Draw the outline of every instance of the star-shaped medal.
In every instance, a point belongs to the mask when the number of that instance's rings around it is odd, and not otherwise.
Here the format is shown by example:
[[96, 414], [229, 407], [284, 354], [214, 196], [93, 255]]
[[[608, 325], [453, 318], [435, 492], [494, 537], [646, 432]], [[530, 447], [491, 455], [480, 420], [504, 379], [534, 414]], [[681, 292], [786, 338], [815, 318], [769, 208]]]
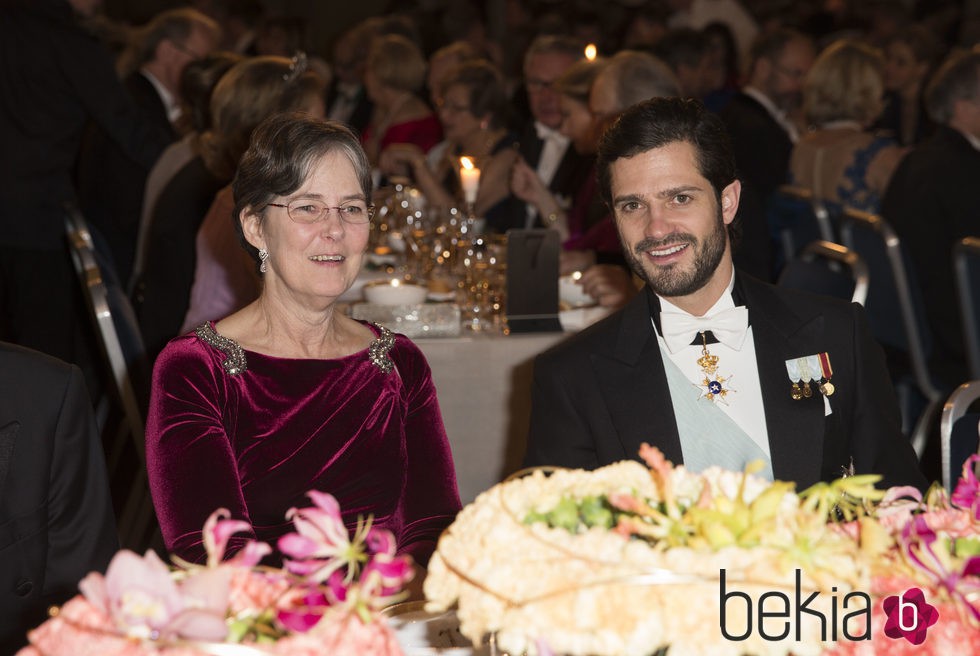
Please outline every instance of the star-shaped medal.
[[714, 375], [710, 377], [706, 376], [699, 385], [695, 385], [700, 392], [699, 399], [704, 398], [710, 401], [717, 400], [728, 405], [727, 395], [736, 391], [729, 386], [734, 376], [725, 377]]

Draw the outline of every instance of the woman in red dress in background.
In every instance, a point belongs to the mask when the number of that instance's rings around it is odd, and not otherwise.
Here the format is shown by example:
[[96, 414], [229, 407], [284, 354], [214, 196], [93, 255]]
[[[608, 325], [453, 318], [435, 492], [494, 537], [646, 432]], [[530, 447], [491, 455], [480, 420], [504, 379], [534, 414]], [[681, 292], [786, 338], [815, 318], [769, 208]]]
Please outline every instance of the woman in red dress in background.
[[413, 144], [426, 152], [443, 139], [440, 121], [418, 94], [425, 80], [426, 63], [421, 50], [410, 40], [402, 36], [393, 34], [376, 37], [369, 53], [365, 75], [365, 85], [368, 96], [374, 104], [374, 113], [362, 136], [362, 142], [371, 164], [376, 165], [380, 153], [389, 145], [399, 143]]

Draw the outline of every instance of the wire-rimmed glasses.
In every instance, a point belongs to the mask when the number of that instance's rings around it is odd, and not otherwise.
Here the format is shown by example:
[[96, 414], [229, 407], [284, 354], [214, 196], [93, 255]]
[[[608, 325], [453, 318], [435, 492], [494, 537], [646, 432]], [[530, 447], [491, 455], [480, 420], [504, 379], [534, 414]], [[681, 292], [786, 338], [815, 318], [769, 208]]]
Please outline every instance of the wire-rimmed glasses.
[[372, 219], [375, 213], [375, 207], [362, 201], [353, 201], [337, 206], [329, 206], [321, 201], [314, 199], [296, 199], [287, 204], [267, 203], [271, 206], [285, 208], [290, 219], [297, 223], [306, 224], [316, 223], [325, 218], [331, 210], [337, 210], [339, 217], [346, 223], [355, 225], [366, 224]]

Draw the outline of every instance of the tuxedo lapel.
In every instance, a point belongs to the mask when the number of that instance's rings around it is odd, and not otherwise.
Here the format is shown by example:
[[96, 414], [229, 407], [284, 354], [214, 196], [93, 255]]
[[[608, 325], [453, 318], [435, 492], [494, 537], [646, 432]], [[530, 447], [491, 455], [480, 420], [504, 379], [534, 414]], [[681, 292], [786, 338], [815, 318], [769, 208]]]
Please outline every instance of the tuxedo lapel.
[[624, 310], [612, 350], [606, 353], [593, 353], [592, 361], [605, 401], [626, 457], [637, 458], [640, 445], [645, 441], [659, 448], [668, 459], [678, 464], [682, 462], [682, 452], [665, 372], [655, 333], [651, 323], [647, 292], [638, 293]]
[[12, 460], [20, 425], [19, 421], [14, 421], [1, 427], [0, 428], [0, 500], [5, 499], [4, 490], [4, 485]]
[[543, 148], [543, 140], [538, 137], [532, 120], [526, 127], [521, 137], [519, 151], [522, 157], [531, 168], [536, 168]]
[[791, 395], [792, 386], [784, 362], [821, 351], [815, 345], [819, 344], [825, 323], [822, 315], [800, 316], [783, 304], [770, 288], [741, 274], [740, 281], [749, 313], [756, 353], [774, 476], [777, 480], [821, 480], [825, 424], [823, 396], [813, 385], [812, 397], [794, 401]]

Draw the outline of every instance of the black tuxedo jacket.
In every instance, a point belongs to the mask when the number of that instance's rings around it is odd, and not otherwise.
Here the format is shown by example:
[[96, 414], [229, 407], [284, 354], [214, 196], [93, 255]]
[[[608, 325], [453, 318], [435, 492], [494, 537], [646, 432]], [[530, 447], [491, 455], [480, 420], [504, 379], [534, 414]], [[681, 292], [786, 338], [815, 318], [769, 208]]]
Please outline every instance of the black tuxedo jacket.
[[77, 592], [77, 583], [92, 570], [103, 571], [119, 546], [101, 444], [79, 368], [41, 354], [0, 342], [0, 530], [0, 654], [12, 653], [23, 643], [27, 629], [43, 621], [49, 605], [62, 603]]
[[[882, 485], [909, 484], [926, 487], [912, 447], [900, 430], [898, 407], [880, 349], [872, 339], [861, 307], [832, 299], [780, 289], [738, 273], [736, 283], [748, 309], [757, 356], [774, 475], [779, 480], [796, 481], [799, 491], [816, 482], [837, 479], [852, 460], [856, 472], [882, 474]], [[651, 303], [658, 308], [657, 299], [647, 289], [619, 311], [536, 358], [531, 417], [526, 466], [549, 465], [591, 469], [624, 459], [636, 459], [641, 442], [657, 446], [673, 463], [683, 463], [681, 445], [660, 350], [651, 319]], [[836, 392], [829, 398], [832, 413], [826, 416], [822, 395], [816, 391], [810, 399], [793, 400], [784, 361], [821, 352], [829, 353]]]
[[[359, 134], [363, 133], [370, 120], [374, 106], [372, 102], [368, 97], [366, 91], [362, 85], [357, 93], [355, 107], [351, 115], [347, 121], [348, 126], [355, 130]], [[336, 100], [339, 92], [338, 81], [335, 77], [329, 85], [325, 93], [325, 106], [328, 112]]]
[[[135, 256], [135, 249], [143, 203], [144, 189], [149, 170], [132, 159], [115, 143], [104, 129], [92, 123], [85, 136], [79, 156], [78, 171], [78, 190], [80, 206], [90, 225], [98, 230], [106, 241], [120, 280], [129, 280]], [[167, 134], [170, 143], [178, 138], [167, 116], [166, 109], [155, 87], [142, 73], [137, 72], [126, 78], [124, 84], [144, 119], [155, 126], [159, 132]]]
[[741, 243], [734, 255], [736, 264], [740, 269], [765, 280], [772, 279], [772, 245], [766, 212], [769, 199], [778, 187], [787, 181], [788, 167], [793, 145], [789, 135], [761, 104], [752, 97], [742, 92], [736, 94], [720, 114], [731, 138], [739, 177], [743, 185], [738, 214], [741, 221], [743, 234]]
[[980, 154], [960, 132], [941, 125], [932, 137], [915, 148], [905, 157], [892, 177], [882, 200], [882, 214], [895, 230], [912, 260], [923, 294], [928, 322], [933, 338], [933, 351], [930, 361], [930, 372], [940, 377], [945, 386], [951, 389], [969, 379], [961, 314], [951, 257], [953, 245], [966, 236], [980, 236], [980, 197], [976, 189], [980, 176]]

